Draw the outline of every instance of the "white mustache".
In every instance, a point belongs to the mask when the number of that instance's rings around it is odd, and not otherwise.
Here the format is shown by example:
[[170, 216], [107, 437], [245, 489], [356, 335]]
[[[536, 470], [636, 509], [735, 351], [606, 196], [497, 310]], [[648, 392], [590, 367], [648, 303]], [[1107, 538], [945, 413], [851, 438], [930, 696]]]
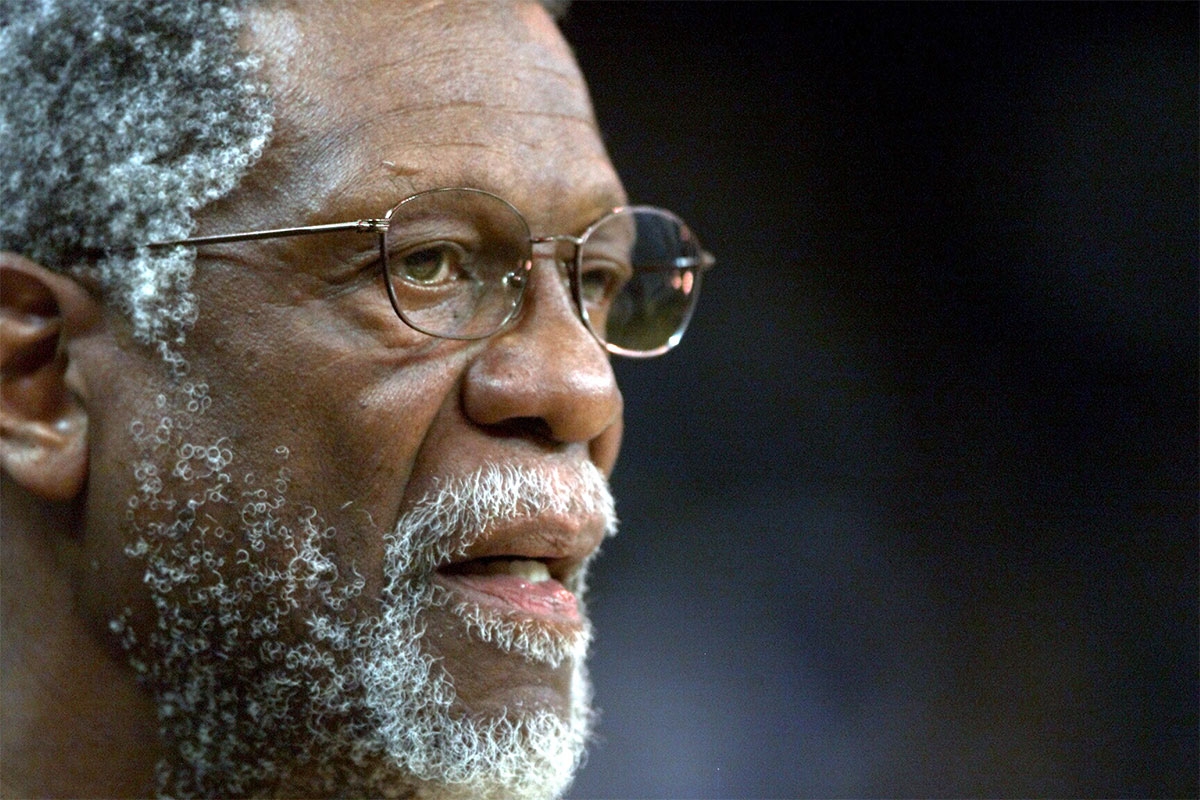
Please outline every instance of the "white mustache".
[[438, 478], [434, 487], [400, 516], [393, 531], [385, 536], [390, 554], [394, 558], [392, 575], [412, 577], [432, 573], [438, 566], [469, 548], [473, 543], [498, 526], [546, 514], [580, 517], [600, 517], [606, 536], [615, 535], [618, 523], [614, 501], [606, 478], [594, 464], [584, 461], [576, 465], [539, 469], [509, 465], [489, 464], [467, 475]]

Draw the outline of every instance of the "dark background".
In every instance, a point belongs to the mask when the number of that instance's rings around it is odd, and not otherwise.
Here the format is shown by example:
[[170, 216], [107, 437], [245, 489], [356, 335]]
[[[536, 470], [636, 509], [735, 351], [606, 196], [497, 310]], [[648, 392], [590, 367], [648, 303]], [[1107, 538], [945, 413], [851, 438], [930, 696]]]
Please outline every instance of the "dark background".
[[1197, 470], [1197, 5], [618, 4], [575, 2], [562, 24], [592, 85], [600, 124], [632, 198], [678, 210], [719, 258], [684, 346], [657, 362], [618, 364], [627, 404], [625, 445], [614, 483], [624, 530], [607, 547], [592, 579], [600, 737], [572, 797], [963, 796], [1197, 796]]

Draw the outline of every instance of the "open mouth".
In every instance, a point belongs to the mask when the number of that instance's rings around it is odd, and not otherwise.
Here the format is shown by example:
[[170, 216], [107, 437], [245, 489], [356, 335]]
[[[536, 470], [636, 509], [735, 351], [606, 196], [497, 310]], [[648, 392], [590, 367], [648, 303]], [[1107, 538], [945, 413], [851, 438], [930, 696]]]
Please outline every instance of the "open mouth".
[[470, 559], [449, 564], [436, 571], [435, 582], [466, 600], [482, 607], [494, 609], [509, 615], [518, 615], [561, 624], [577, 625], [582, 623], [578, 600], [574, 591], [578, 589], [580, 560], [568, 558], [537, 558], [501, 555]]

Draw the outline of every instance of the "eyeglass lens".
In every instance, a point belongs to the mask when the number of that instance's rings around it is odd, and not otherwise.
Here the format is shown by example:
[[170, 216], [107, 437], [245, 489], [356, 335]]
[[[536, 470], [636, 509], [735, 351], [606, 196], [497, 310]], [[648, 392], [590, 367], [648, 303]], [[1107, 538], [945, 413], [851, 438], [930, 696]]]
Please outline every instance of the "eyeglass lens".
[[[675, 216], [663, 210], [645, 207], [631, 207], [614, 212], [591, 227], [580, 250], [580, 276], [582, 307], [590, 326], [599, 338], [622, 351], [648, 353], [676, 344], [688, 323], [699, 288], [701, 250], [687, 227]], [[619, 281], [605, 292], [598, 292], [604, 267], [615, 263]]]
[[[438, 337], [469, 339], [484, 338], [500, 330], [519, 313], [532, 258], [529, 227], [518, 211], [500, 197], [476, 189], [443, 189], [421, 193], [405, 200], [390, 214], [383, 255], [388, 293], [397, 314], [412, 327]], [[686, 226], [669, 212], [647, 207], [632, 207], [611, 213], [588, 229], [578, 253], [579, 278], [576, 296], [586, 325], [613, 352], [640, 356], [664, 351], [678, 341], [689, 319], [699, 287], [699, 247]]]

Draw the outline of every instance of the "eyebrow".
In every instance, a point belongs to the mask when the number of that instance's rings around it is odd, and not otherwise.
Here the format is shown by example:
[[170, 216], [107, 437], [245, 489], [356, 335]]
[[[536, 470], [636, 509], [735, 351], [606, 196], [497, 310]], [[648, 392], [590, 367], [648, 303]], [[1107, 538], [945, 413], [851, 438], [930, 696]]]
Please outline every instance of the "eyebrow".
[[[331, 193], [331, 197], [345, 200], [348, 207], [373, 209], [368, 215], [381, 214], [391, 209], [395, 203], [407, 196], [432, 189], [454, 186], [480, 189], [510, 200], [513, 194], [512, 187], [495, 180], [485, 172], [468, 169], [450, 174], [431, 175], [431, 181], [415, 181], [411, 178], [425, 170], [416, 164], [381, 159], [375, 169]], [[556, 182], [549, 188], [550, 192], [567, 200], [570, 205], [580, 209], [581, 224], [585, 226], [609, 211], [629, 204], [619, 183], [604, 181], [592, 181], [585, 183], [564, 180]], [[522, 215], [529, 217], [532, 209], [518, 208]], [[381, 199], [384, 191], [391, 192], [388, 199]], [[373, 206], [367, 197], [379, 197]]]

